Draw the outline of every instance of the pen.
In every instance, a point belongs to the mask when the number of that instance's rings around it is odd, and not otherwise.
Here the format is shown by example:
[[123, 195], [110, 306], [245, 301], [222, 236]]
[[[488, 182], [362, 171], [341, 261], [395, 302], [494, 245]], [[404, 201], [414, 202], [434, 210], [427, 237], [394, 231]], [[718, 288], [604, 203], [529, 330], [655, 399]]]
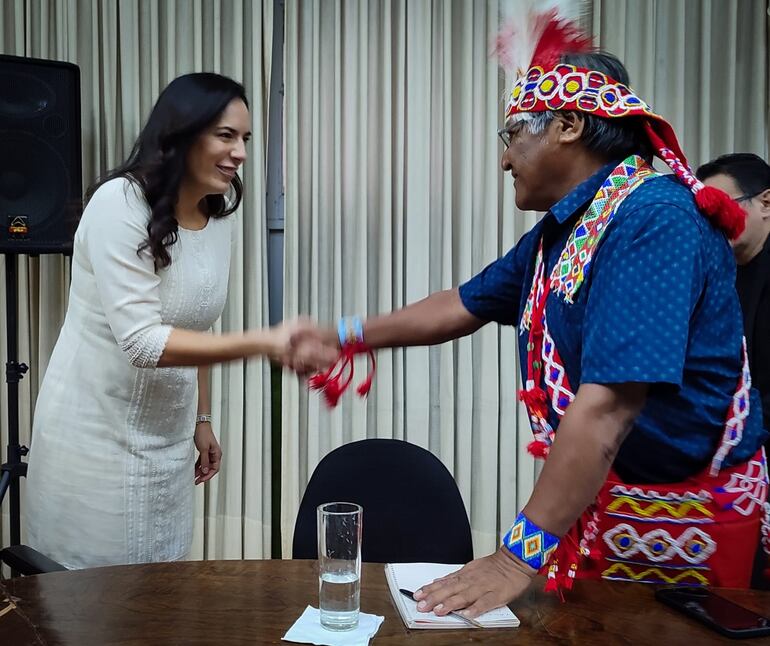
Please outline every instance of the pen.
[[[458, 618], [472, 626], [476, 628], [484, 628], [484, 626], [477, 621], [473, 619], [466, 617], [459, 613], [454, 611], [450, 611], [449, 614]], [[405, 589], [399, 589], [399, 592], [405, 596], [415, 601], [413, 592]]]

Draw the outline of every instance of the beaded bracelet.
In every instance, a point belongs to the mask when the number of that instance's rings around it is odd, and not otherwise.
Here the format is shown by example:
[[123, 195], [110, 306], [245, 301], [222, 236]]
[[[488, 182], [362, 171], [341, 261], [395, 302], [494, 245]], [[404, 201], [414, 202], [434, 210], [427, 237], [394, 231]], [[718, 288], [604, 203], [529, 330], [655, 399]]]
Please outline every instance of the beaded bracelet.
[[527, 518], [523, 513], [519, 513], [514, 523], [503, 539], [503, 543], [511, 552], [515, 556], [536, 570], [540, 570], [547, 562], [559, 544], [559, 538], [541, 528]]
[[341, 347], [351, 343], [363, 343], [363, 324], [361, 318], [357, 316], [351, 317], [344, 317], [339, 320], [338, 325], [338, 336]]

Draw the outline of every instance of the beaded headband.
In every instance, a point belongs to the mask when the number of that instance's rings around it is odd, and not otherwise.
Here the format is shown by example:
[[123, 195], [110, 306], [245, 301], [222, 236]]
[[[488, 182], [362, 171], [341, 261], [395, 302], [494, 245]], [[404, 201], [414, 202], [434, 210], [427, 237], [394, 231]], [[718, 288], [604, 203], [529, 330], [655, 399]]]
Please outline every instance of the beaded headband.
[[[601, 72], [562, 63], [561, 58], [566, 54], [580, 54], [594, 51], [589, 37], [572, 21], [561, 18], [555, 8], [543, 13], [528, 13], [529, 28], [539, 34], [527, 72], [517, 75], [510, 91], [505, 113], [506, 123], [516, 114], [549, 111], [576, 111], [608, 119], [638, 117], [655, 155], [665, 162], [677, 179], [692, 191], [698, 209], [731, 239], [737, 238], [745, 228], [745, 211], [723, 191], [705, 185], [696, 178], [689, 165], [670, 124], [627, 86]], [[511, 64], [510, 52], [517, 49], [507, 41], [526, 30], [511, 23], [500, 32], [497, 39], [496, 51], [502, 60]]]

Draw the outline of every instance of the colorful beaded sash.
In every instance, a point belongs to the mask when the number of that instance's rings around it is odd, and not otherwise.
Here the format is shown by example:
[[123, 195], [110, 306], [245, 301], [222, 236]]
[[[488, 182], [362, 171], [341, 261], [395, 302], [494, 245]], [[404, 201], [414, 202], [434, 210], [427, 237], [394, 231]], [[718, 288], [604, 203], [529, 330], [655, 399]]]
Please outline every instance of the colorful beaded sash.
[[[572, 390], [554, 342], [548, 333], [545, 312], [545, 306], [549, 290], [546, 285], [542, 238], [536, 258], [533, 281], [520, 324], [520, 333], [529, 330], [527, 369], [527, 382], [518, 396], [526, 405], [535, 439], [528, 449], [536, 456], [544, 458], [552, 441], [553, 431], [548, 422], [548, 397], [555, 411], [561, 416], [573, 398]], [[587, 274], [594, 255], [609, 225], [623, 200], [645, 181], [658, 175], [640, 156], [633, 155], [623, 161], [613, 170], [597, 192], [590, 206], [574, 227], [548, 281], [551, 291], [563, 295], [566, 301], [572, 303]], [[545, 381], [547, 392], [540, 386]]]
[[[572, 303], [587, 274], [594, 255], [609, 224], [623, 200], [644, 181], [660, 175], [639, 156], [633, 155], [622, 162], [613, 170], [597, 192], [587, 211], [577, 222], [550, 276], [550, 287], [554, 292], [562, 294], [567, 302]], [[536, 260], [535, 278], [522, 317], [521, 328], [529, 330], [531, 322], [531, 316], [536, 300], [543, 295], [539, 285], [543, 270], [542, 240]]]

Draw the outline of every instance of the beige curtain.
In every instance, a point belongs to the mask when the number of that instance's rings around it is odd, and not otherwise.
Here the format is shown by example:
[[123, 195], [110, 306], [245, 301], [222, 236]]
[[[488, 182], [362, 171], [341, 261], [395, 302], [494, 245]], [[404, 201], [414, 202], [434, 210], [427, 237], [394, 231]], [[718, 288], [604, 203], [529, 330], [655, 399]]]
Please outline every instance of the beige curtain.
[[[241, 235], [232, 268], [228, 301], [219, 327], [230, 330], [267, 325], [265, 178], [268, 92], [272, 48], [273, 4], [238, 0], [3, 0], [0, 16], [0, 53], [68, 61], [80, 65], [82, 110], [83, 176], [85, 186], [125, 158], [161, 89], [176, 76], [193, 71], [218, 71], [244, 83], [251, 103], [253, 140], [244, 172], [245, 200], [238, 216]], [[212, 370], [212, 399], [215, 431], [219, 435], [224, 453], [223, 471], [205, 488], [197, 488], [193, 558], [258, 558], [271, 556], [270, 373], [264, 362], [236, 363]], [[29, 444], [31, 420], [38, 389], [65, 313], [69, 280], [69, 260], [59, 256], [19, 257], [19, 357], [32, 368], [20, 387], [20, 431], [22, 443]], [[0, 431], [4, 459], [7, 434], [7, 391], [2, 387]], [[2, 310], [0, 360], [5, 363], [5, 284], [3, 280], [0, 306]], [[8, 505], [6, 500], [0, 520], [0, 544], [8, 544]], [[78, 420], [62, 420], [65, 425]]]
[[[286, 10], [286, 197], [285, 314], [307, 313], [327, 323], [349, 314], [371, 315], [400, 307], [436, 291], [459, 284], [506, 251], [534, 222], [534, 216], [514, 210], [510, 182], [499, 170], [500, 146], [494, 134], [501, 122], [503, 84], [494, 61], [488, 57], [490, 35], [496, 31], [504, 2], [289, 0]], [[456, 478], [470, 515], [476, 554], [489, 553], [530, 494], [537, 471], [524, 448], [531, 437], [527, 422], [514, 397], [519, 384], [512, 330], [488, 326], [472, 337], [437, 347], [380, 352], [374, 389], [365, 403], [347, 394], [338, 409], [330, 412], [292, 377], [284, 376], [282, 478], [283, 556], [290, 556], [294, 520], [305, 485], [320, 458], [341, 444], [368, 437], [400, 438], [426, 447], [440, 458]], [[633, 86], [674, 124], [694, 165], [722, 152], [745, 150], [767, 153], [767, 0], [595, 0], [584, 18], [603, 47], [619, 55], [630, 70]]]
[[[499, 128], [504, 84], [494, 61], [487, 56], [504, 0], [371, 0], [289, 0], [286, 4], [285, 85], [285, 172], [286, 182], [285, 315], [307, 313], [329, 323], [342, 314], [386, 312], [464, 280], [504, 252], [535, 222], [535, 215], [516, 212], [510, 183], [499, 170]], [[0, 11], [0, 53], [63, 59], [81, 65], [84, 177], [86, 183], [123, 158], [161, 88], [176, 75], [193, 70], [218, 70], [244, 82], [251, 100], [254, 140], [245, 171], [246, 199], [240, 217], [243, 240], [236, 256], [223, 329], [261, 326], [268, 320], [265, 260], [265, 167], [267, 100], [272, 41], [272, 1], [227, 0], [3, 0]], [[477, 554], [488, 552], [529, 495], [537, 471], [524, 449], [530, 432], [514, 397], [519, 386], [512, 330], [488, 326], [473, 337], [435, 348], [380, 352], [374, 390], [365, 402], [349, 397], [331, 413], [292, 376], [283, 376], [281, 522], [283, 555], [289, 555], [295, 516], [305, 484], [322, 456], [342, 443], [369, 437], [400, 437], [431, 449], [455, 475], [470, 515]], [[633, 86], [674, 124], [693, 165], [732, 149], [767, 153], [767, 0], [594, 0], [588, 19], [602, 46], [619, 55], [630, 69]], [[225, 454], [224, 471], [197, 495], [195, 558], [258, 557], [270, 555], [270, 379], [266, 366], [255, 361], [214, 370], [212, 400]], [[56, 255], [20, 259], [19, 357], [32, 367], [21, 385], [21, 437], [28, 444], [35, 397], [66, 308], [69, 262]], [[0, 391], [0, 442], [5, 458], [7, 400], [4, 384]], [[7, 500], [0, 517], [0, 545], [8, 542]], [[0, 317], [0, 362], [5, 363], [5, 317]], [[4, 282], [0, 282], [0, 314], [5, 312]]]
[[[456, 285], [507, 250], [535, 220], [514, 212], [511, 186], [498, 169], [501, 146], [496, 134], [501, 119], [503, 83], [495, 62], [488, 57], [490, 37], [499, 25], [497, 2], [385, 1], [380, 2], [292, 0], [286, 4], [286, 226], [284, 315], [307, 313], [327, 323], [345, 314], [371, 315], [396, 309], [436, 291]], [[476, 551], [489, 552], [497, 544], [499, 531], [525, 501], [534, 483], [534, 462], [523, 454], [529, 431], [515, 405], [517, 382], [513, 330], [488, 326], [472, 337], [437, 347], [379, 352], [375, 386], [365, 402], [347, 395], [337, 410], [329, 411], [292, 376], [284, 376], [282, 420], [282, 538], [284, 556], [290, 556], [294, 520], [304, 488], [316, 464], [326, 453], [346, 442], [375, 437], [404, 439], [433, 451], [454, 474], [470, 515]]]
[[619, 56], [629, 70], [632, 86], [659, 113], [670, 121], [693, 168], [721, 154], [736, 152], [754, 152], [766, 158], [768, 151], [768, 0], [593, 0], [593, 28], [601, 47]]

